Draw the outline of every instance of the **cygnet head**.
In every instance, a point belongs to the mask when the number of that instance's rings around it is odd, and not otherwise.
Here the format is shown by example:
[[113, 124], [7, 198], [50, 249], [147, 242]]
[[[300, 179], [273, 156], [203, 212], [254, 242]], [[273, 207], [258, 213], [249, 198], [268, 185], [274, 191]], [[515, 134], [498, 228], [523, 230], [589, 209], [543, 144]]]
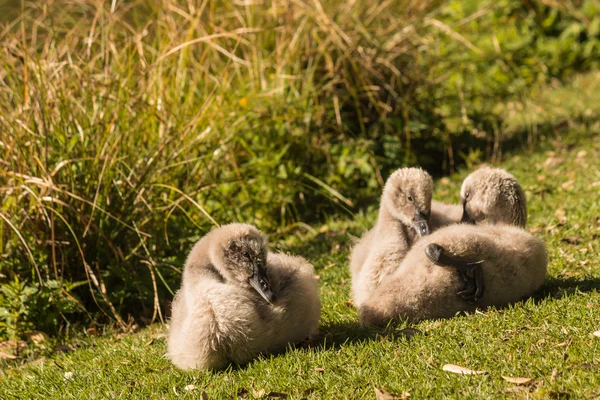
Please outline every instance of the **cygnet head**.
[[242, 286], [254, 289], [265, 301], [271, 304], [275, 301], [275, 295], [272, 290], [266, 267], [268, 250], [265, 236], [252, 225], [244, 224], [230, 224], [217, 228], [221, 237], [213, 241], [214, 245], [211, 249], [212, 257], [216, 261], [215, 266], [229, 282], [235, 282]]
[[461, 190], [461, 199], [463, 206], [463, 216], [461, 222], [474, 223], [485, 221], [496, 224], [501, 223], [524, 227], [527, 220], [526, 198], [523, 190], [515, 178], [509, 173], [502, 169], [483, 167], [472, 173], [464, 180]]
[[433, 183], [431, 176], [426, 172], [419, 168], [402, 168], [395, 171], [387, 180], [383, 191], [382, 200], [382, 207], [386, 207], [390, 214], [396, 219], [408, 226], [412, 226], [419, 236], [430, 234], [429, 222], [431, 206]]

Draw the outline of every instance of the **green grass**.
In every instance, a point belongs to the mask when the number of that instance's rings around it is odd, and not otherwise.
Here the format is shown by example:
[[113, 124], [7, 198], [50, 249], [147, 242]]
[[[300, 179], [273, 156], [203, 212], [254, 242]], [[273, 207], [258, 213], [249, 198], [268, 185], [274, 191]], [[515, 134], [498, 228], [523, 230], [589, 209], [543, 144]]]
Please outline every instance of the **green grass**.
[[[374, 210], [351, 220], [333, 220], [290, 237], [278, 247], [302, 254], [313, 261], [319, 276], [323, 308], [320, 340], [289, 349], [285, 353], [257, 359], [246, 366], [234, 367], [218, 372], [180, 372], [165, 357], [165, 326], [154, 325], [132, 335], [107, 335], [74, 343], [76, 350], [67, 354], [51, 352], [41, 361], [4, 369], [0, 387], [3, 398], [197, 398], [203, 390], [211, 398], [230, 398], [240, 394], [252, 398], [284, 393], [293, 398], [375, 398], [374, 387], [398, 394], [408, 390], [413, 398], [590, 398], [598, 395], [600, 384], [600, 339], [591, 333], [600, 329], [600, 273], [598, 269], [600, 241], [600, 141], [600, 122], [586, 126], [578, 125], [560, 129], [561, 141], [547, 140], [535, 153], [518, 153], [507, 158], [501, 166], [512, 172], [525, 188], [529, 204], [529, 230], [544, 238], [548, 246], [550, 259], [549, 276], [541, 292], [535, 297], [509, 308], [459, 316], [453, 319], [391, 326], [384, 330], [362, 329], [348, 301], [350, 284], [347, 261], [351, 240], [374, 221]], [[460, 183], [469, 171], [436, 182], [435, 199], [456, 201]], [[486, 375], [464, 376], [442, 371], [445, 363], [486, 371]], [[527, 384], [519, 386], [505, 381], [501, 376], [534, 378]], [[420, 331], [409, 339], [404, 335], [408, 328]], [[186, 390], [192, 384], [196, 389]]]
[[[296, 398], [374, 397], [374, 387], [419, 398], [449, 395], [456, 397], [585, 397], [598, 390], [598, 339], [590, 335], [599, 326], [598, 275], [599, 195], [598, 144], [600, 109], [598, 72], [582, 75], [566, 86], [574, 72], [598, 68], [600, 17], [596, 0], [552, 2], [511, 0], [406, 2], [394, 0], [379, 4], [366, 1], [203, 2], [204, 7], [176, 0], [99, 2], [94, 0], [41, 2], [0, 0], [0, 273], [0, 339], [23, 339], [27, 330], [40, 329], [55, 336], [35, 345], [29, 343], [10, 361], [14, 342], [0, 342], [0, 397], [153, 397], [198, 396], [203, 389], [212, 398], [282, 392]], [[383, 331], [361, 329], [349, 304], [347, 261], [351, 240], [373, 223], [382, 178], [394, 167], [416, 164], [447, 172], [463, 163], [471, 168], [486, 160], [502, 160], [524, 185], [530, 199], [530, 228], [548, 241], [551, 259], [550, 278], [539, 297], [510, 309], [414, 325], [423, 335], [402, 339], [403, 324]], [[222, 223], [243, 219], [268, 231], [277, 248], [304, 255], [313, 261], [320, 277], [323, 312], [321, 340], [231, 370], [215, 373], [180, 373], [165, 360], [164, 326], [154, 325], [132, 336], [110, 330], [158, 320], [180, 276], [182, 261], [193, 242], [212, 225], [211, 218]], [[437, 184], [436, 198], [454, 202], [466, 170]], [[463, 378], [440, 371], [445, 362], [488, 371], [489, 375]], [[513, 394], [500, 375], [529, 376], [536, 380]], [[348, 218], [350, 208], [370, 204], [369, 211]], [[537, 153], [506, 153], [528, 143]], [[77, 350], [71, 354], [55, 351], [66, 343]], [[185, 392], [186, 385], [195, 385], [199, 391]]]
[[[242, 220], [255, 224], [279, 239], [307, 223], [320, 224], [329, 215], [349, 215], [371, 202], [388, 173], [399, 166], [420, 165], [439, 175], [482, 160], [500, 160], [506, 150], [535, 144], [549, 116], [536, 113], [549, 99], [534, 100], [536, 92], [558, 82], [567, 83], [576, 73], [600, 67], [600, 3], [596, 0], [426, 0], [374, 2], [367, 0], [142, 1], [55, 0], [51, 1], [0, 0], [0, 340], [17, 338], [33, 328], [54, 335], [78, 328], [76, 324], [97, 324], [159, 321], [164, 300], [171, 297], [180, 275], [180, 267], [189, 246], [215, 224]], [[598, 119], [598, 106], [577, 114], [561, 113], [559, 122], [582, 118]], [[509, 123], [520, 110], [526, 118], [515, 129]]]

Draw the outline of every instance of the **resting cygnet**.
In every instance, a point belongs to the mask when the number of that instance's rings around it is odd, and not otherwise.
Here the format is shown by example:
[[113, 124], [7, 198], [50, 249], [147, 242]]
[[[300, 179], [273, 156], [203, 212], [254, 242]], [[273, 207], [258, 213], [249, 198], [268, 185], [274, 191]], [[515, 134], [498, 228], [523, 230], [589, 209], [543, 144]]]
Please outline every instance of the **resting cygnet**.
[[261, 353], [282, 350], [287, 344], [303, 340], [317, 332], [320, 315], [320, 304], [313, 266], [303, 258], [268, 252], [265, 237], [253, 226], [245, 224], [231, 224], [214, 229], [195, 244], [185, 263], [181, 287], [172, 304], [172, 317], [170, 323], [167, 355], [178, 368], [218, 369], [233, 363], [240, 364], [247, 363]]
[[[544, 242], [520, 228], [506, 225], [475, 225], [457, 224], [442, 228], [419, 240], [410, 251], [398, 269], [381, 285], [360, 310], [361, 321], [368, 325], [381, 325], [396, 317], [416, 320], [453, 317], [459, 311], [474, 311], [476, 307], [503, 306], [513, 303], [533, 294], [542, 284], [546, 275], [547, 263], [547, 254]], [[464, 290], [465, 282], [456, 269], [468, 270], [474, 265], [480, 265], [483, 271], [480, 278], [486, 289], [476, 306], [457, 295], [458, 291]]]
[[460, 222], [475, 223], [486, 222], [494, 224], [502, 223], [521, 227], [525, 227], [527, 219], [526, 197], [522, 188], [514, 177], [503, 169], [483, 167], [468, 175], [463, 182], [461, 189], [461, 205], [444, 204], [436, 201], [432, 201], [430, 222], [432, 231], [444, 226]]
[[354, 303], [358, 308], [365, 301], [384, 278], [398, 267], [414, 242], [421, 236], [429, 234], [429, 219], [433, 182], [431, 176], [426, 172], [417, 168], [403, 168], [394, 172], [387, 180], [383, 190], [378, 218], [375, 227], [364, 234], [353, 249], [350, 259], [350, 267], [352, 278], [352, 291]]

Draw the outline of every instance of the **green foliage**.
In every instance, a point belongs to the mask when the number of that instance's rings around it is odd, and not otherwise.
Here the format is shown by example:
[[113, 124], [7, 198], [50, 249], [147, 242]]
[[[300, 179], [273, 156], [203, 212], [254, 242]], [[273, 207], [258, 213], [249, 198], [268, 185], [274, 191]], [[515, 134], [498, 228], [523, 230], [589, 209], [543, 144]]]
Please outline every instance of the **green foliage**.
[[[60, 325], [67, 320], [68, 315], [81, 310], [79, 301], [71, 295], [65, 295], [78, 285], [64, 284], [54, 280], [47, 280], [41, 288], [20, 280], [16, 275], [13, 280], [0, 284], [0, 336], [18, 339], [21, 333], [35, 329], [40, 329], [52, 332], [56, 331]], [[79, 285], [87, 283], [81, 282]]]
[[26, 307], [26, 303], [36, 291], [34, 287], [29, 287], [24, 283], [20, 283], [16, 277], [14, 281], [3, 284], [0, 288], [0, 330], [4, 335], [2, 336], [17, 337], [20, 332], [24, 331], [27, 324], [23, 322], [24, 317], [29, 314]]
[[[28, 360], [12, 360], [0, 374], [0, 393], [7, 399], [37, 398], [52, 399], [108, 398], [154, 399], [197, 398], [282, 398], [284, 393], [291, 399], [375, 399], [374, 387], [400, 395], [407, 390], [413, 399], [556, 399], [560, 398], [579, 399], [595, 398], [600, 384], [600, 339], [592, 333], [599, 330], [600, 310], [600, 255], [596, 249], [600, 230], [600, 186], [596, 185], [600, 176], [600, 124], [596, 123], [590, 128], [574, 123], [572, 127], [561, 129], [562, 141], [542, 141], [542, 147], [533, 153], [521, 152], [500, 165], [515, 174], [526, 192], [530, 212], [527, 226], [546, 241], [550, 258], [549, 277], [538, 296], [507, 308], [457, 316], [448, 320], [424, 321], [414, 324], [391, 324], [386, 330], [369, 330], [359, 325], [356, 312], [348, 303], [350, 283], [347, 261], [353, 238], [375, 222], [376, 212], [355, 218], [326, 221], [328, 227], [297, 235], [289, 235], [283, 243], [285, 249], [303, 254], [312, 259], [319, 277], [322, 305], [321, 336], [310, 343], [288, 348], [284, 353], [260, 357], [246, 365], [219, 371], [180, 371], [166, 357], [166, 327], [156, 324], [133, 335], [112, 334], [71, 343], [78, 350], [67, 354], [60, 352], [46, 355], [47, 359], [21, 365]], [[458, 201], [461, 182], [470, 171], [465, 171], [436, 182], [435, 199], [447, 202]], [[484, 375], [465, 376], [446, 372], [441, 368], [448, 363], [488, 372]], [[503, 377], [532, 378], [530, 382], [519, 385], [506, 381]], [[564, 163], [550, 167], [545, 164], [549, 157], [562, 159]], [[562, 184], [577, 177], [572, 186]]]
[[[451, 171], [478, 151], [482, 158], [499, 159], [506, 139], [523, 144], [522, 130], [507, 130], [507, 106], [529, 106], [528, 98], [554, 78], [568, 78], [573, 72], [598, 67], [600, 15], [598, 2], [487, 1], [355, 2], [220, 2], [101, 2], [87, 0], [43, 3], [5, 1], [0, 4], [7, 12], [1, 38], [0, 67], [0, 284], [26, 280], [40, 289], [33, 297], [59, 292], [49, 282], [60, 282], [61, 295], [80, 300], [80, 308], [69, 319], [83, 317], [86, 309], [102, 322], [112, 318], [125, 327], [129, 313], [145, 322], [160, 318], [164, 300], [171, 296], [179, 278], [181, 265], [190, 245], [215, 224], [243, 220], [256, 224], [277, 238], [301, 224], [322, 221], [328, 214], [350, 212], [374, 200], [387, 173], [401, 165], [420, 165], [434, 172]], [[51, 320], [57, 322], [64, 311], [54, 311]], [[69, 287], [67, 283], [84, 281], [88, 285]], [[536, 136], [526, 130], [531, 145]]]

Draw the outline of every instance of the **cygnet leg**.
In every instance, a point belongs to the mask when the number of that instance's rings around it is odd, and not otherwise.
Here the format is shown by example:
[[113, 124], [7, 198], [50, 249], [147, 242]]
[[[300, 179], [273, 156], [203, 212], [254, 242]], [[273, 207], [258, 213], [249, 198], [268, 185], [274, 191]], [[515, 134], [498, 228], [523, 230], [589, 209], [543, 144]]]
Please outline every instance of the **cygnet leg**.
[[452, 267], [457, 269], [465, 287], [457, 293], [466, 301], [470, 303], [475, 303], [484, 295], [484, 288], [483, 271], [481, 267], [481, 261], [465, 258], [461, 258], [449, 255], [442, 247], [435, 243], [431, 243], [425, 248], [425, 252], [430, 261], [438, 266], [445, 267]]
[[482, 297], [484, 289], [483, 272], [480, 262], [474, 265], [471, 265], [469, 269], [462, 270], [458, 269], [460, 274], [463, 279], [465, 283], [465, 288], [457, 293], [459, 295], [464, 298], [467, 302], [471, 303], [475, 303]]

